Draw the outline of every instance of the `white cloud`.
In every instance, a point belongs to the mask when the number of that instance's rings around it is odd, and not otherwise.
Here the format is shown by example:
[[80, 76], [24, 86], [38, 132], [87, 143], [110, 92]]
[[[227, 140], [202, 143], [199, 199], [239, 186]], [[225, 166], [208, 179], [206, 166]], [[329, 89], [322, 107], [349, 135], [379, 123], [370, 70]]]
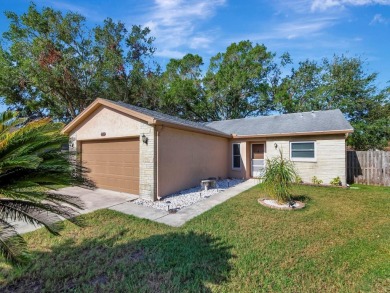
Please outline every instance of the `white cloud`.
[[[349, 6], [380, 5], [390, 5], [390, 0], [293, 0], [289, 1], [279, 0], [274, 2], [275, 9], [279, 12], [278, 19], [278, 23], [271, 27], [270, 31], [262, 36], [266, 39], [296, 39], [322, 35], [326, 32], [328, 28], [346, 21], [351, 21], [350, 17], [351, 13], [345, 8]], [[370, 23], [371, 25], [377, 23], [386, 24], [390, 23], [390, 19], [385, 18], [380, 14], [376, 14]]]
[[349, 6], [354, 6], [377, 5], [390, 5], [390, 0], [287, 0], [278, 0], [272, 3], [277, 7], [278, 12], [283, 11], [288, 14], [294, 12], [300, 14], [306, 14], [309, 12], [313, 13], [317, 12], [325, 12], [328, 10], [332, 10], [332, 11], [336, 10], [331, 8], [338, 8], [338, 10], [342, 10]]
[[321, 35], [326, 29], [336, 24], [338, 20], [332, 17], [323, 17], [319, 18], [315, 17], [309, 18], [301, 18], [296, 20], [290, 21], [281, 22], [274, 25], [270, 25], [270, 29], [265, 33], [254, 34], [250, 35], [246, 35], [243, 39], [248, 39], [253, 41], [262, 42], [270, 40], [281, 40], [304, 39], [308, 39], [312, 40], [313, 37]]
[[209, 46], [212, 41], [210, 37], [204, 36], [194, 36], [196, 37], [192, 37], [190, 41], [189, 47], [193, 49], [197, 49], [202, 48], [204, 49], [209, 47]]
[[276, 35], [280, 38], [293, 39], [303, 37], [305, 38], [320, 34], [325, 29], [329, 27], [333, 26], [337, 19], [330, 17], [325, 17], [323, 18], [301, 19], [297, 21], [289, 22], [282, 23], [282, 24], [275, 28]]
[[390, 20], [390, 19], [384, 17], [380, 14], [375, 14], [371, 22], [370, 21], [370, 25], [373, 25], [377, 23], [380, 24], [388, 24]]
[[152, 35], [156, 37], [155, 45], [158, 49], [154, 55], [171, 58], [179, 58], [185, 54], [179, 50], [182, 47], [188, 47], [192, 49], [204, 48], [208, 48], [213, 41], [215, 35], [210, 31], [200, 31], [199, 26], [205, 21], [211, 18], [215, 13], [217, 8], [225, 4], [225, 0], [194, 0], [190, 1], [174, 0], [155, 0], [155, 4], [146, 15], [144, 18], [144, 26], [148, 26], [151, 29]]
[[390, 5], [390, 0], [313, 0], [311, 6], [311, 10], [314, 11], [318, 10], [323, 11], [331, 8], [338, 7], [343, 8], [346, 6], [354, 6], [375, 5]]

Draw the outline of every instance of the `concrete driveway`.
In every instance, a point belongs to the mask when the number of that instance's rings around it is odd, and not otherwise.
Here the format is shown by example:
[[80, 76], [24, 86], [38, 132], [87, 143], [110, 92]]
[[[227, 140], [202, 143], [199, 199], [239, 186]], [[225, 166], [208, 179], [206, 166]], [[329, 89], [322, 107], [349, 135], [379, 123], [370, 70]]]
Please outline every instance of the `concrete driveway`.
[[[138, 198], [138, 196], [130, 194], [100, 189], [91, 190], [78, 187], [68, 187], [59, 190], [60, 193], [74, 196], [78, 196], [83, 201], [85, 206], [83, 210], [77, 210], [82, 214], [88, 213], [96, 210], [101, 209], [112, 207], [130, 201], [132, 201]], [[37, 226], [20, 221], [15, 221], [11, 223], [15, 226], [18, 233], [26, 233], [40, 228], [40, 226]]]
[[[132, 202], [139, 196], [130, 194], [100, 189], [91, 190], [74, 187], [62, 188], [59, 192], [70, 195], [77, 196], [83, 201], [85, 206], [83, 210], [79, 210], [80, 214], [88, 213], [100, 209], [107, 208], [127, 214], [165, 224], [170, 226], [177, 227], [181, 226], [191, 219], [218, 205], [252, 187], [260, 182], [255, 179], [250, 179], [224, 191], [182, 209], [175, 214], [171, 214], [166, 211], [155, 209], [151, 207], [141, 206]], [[38, 229], [41, 226], [36, 226], [20, 221], [16, 222], [12, 222], [15, 226], [17, 231], [22, 234]]]

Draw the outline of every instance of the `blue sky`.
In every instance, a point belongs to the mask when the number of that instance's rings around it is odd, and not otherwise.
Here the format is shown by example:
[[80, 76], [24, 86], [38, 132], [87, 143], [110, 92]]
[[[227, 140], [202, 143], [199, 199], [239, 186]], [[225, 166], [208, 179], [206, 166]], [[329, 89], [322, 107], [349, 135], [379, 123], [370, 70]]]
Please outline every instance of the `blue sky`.
[[[383, 88], [390, 79], [390, 0], [274, 0], [270, 1], [250, 0], [181, 0], [134, 0], [108, 1], [97, 0], [93, 1], [81, 0], [38, 0], [34, 2], [39, 6], [48, 6], [64, 11], [70, 10], [86, 16], [90, 25], [99, 24], [107, 17], [123, 21], [128, 25], [139, 24], [149, 27], [156, 38], [155, 45], [157, 49], [155, 55], [163, 66], [172, 58], [179, 58], [188, 53], [196, 53], [202, 56], [206, 64], [211, 56], [224, 50], [230, 43], [246, 40], [265, 44], [269, 50], [275, 52], [279, 55], [286, 51], [290, 53], [295, 63], [309, 58], [317, 60], [337, 54], [345, 53], [349, 56], [360, 56], [368, 62], [367, 68], [368, 72], [377, 72], [379, 86]], [[22, 0], [5, 0], [0, 2], [0, 11], [10, 10], [19, 14], [25, 12], [30, 2]], [[7, 30], [8, 24], [5, 16], [0, 14], [0, 32]]]

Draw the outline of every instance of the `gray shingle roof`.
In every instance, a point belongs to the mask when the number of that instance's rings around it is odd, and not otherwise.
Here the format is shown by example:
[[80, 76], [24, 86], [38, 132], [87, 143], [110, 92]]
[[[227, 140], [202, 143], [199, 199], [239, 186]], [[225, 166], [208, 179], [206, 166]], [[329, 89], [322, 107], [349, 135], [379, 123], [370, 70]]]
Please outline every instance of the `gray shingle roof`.
[[345, 118], [340, 110], [336, 110], [318, 111], [287, 114], [271, 116], [264, 116], [251, 118], [217, 121], [206, 123], [206, 125], [217, 130], [230, 134], [235, 134], [244, 136], [249, 135], [271, 135], [293, 133], [320, 132], [325, 131], [340, 131], [345, 130], [350, 131], [354, 129]]
[[171, 123], [178, 125], [206, 131], [214, 133], [218, 135], [228, 135], [235, 134], [239, 136], [262, 135], [272, 135], [294, 133], [321, 132], [324, 131], [352, 131], [353, 129], [340, 110], [317, 111], [278, 115], [228, 120], [217, 121], [205, 123], [200, 123], [187, 120], [155, 111], [139, 107], [122, 102], [109, 101], [113, 103], [131, 110], [133, 110], [151, 117], [159, 121]]
[[222, 135], [227, 136], [225, 135], [227, 134], [222, 131], [209, 127], [203, 123], [200, 123], [187, 120], [183, 119], [173, 116], [165, 114], [155, 111], [132, 105], [122, 102], [118, 101], [114, 101], [108, 100], [113, 103], [131, 110], [133, 110], [151, 117], [159, 121], [171, 123], [178, 125], [184, 126], [201, 130], [212, 132], [218, 135]]

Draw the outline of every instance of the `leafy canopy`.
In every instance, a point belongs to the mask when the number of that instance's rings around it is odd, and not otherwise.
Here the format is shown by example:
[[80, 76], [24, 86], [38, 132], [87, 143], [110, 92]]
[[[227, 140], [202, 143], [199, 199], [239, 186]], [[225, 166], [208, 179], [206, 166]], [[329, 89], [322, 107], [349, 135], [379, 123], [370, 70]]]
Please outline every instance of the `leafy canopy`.
[[271, 101], [268, 92], [269, 85], [268, 78], [273, 68], [273, 62], [274, 54], [268, 51], [264, 45], [253, 44], [249, 41], [242, 41], [238, 43], [233, 43], [228, 47], [224, 53], [219, 53], [210, 59], [210, 63], [209, 68], [204, 79], [204, 84], [208, 102], [211, 108], [211, 119], [216, 120], [242, 118], [253, 115], [267, 114], [272, 107]]
[[98, 26], [92, 29], [86, 27], [86, 19], [77, 13], [69, 12], [64, 14], [51, 8], [44, 8], [40, 12], [35, 5], [31, 4], [27, 12], [19, 16], [11, 11], [5, 13], [10, 22], [9, 29], [3, 34], [4, 44], [0, 49], [0, 96], [5, 97], [5, 103], [20, 111], [27, 116], [43, 117], [49, 115], [63, 121], [68, 121], [74, 118], [97, 97], [108, 97], [142, 105], [146, 87], [144, 83], [145, 75], [150, 71], [145, 60], [153, 54], [152, 38], [148, 37], [149, 29], [133, 25], [129, 33], [122, 22], [115, 23], [109, 18], [105, 20], [103, 26]]
[[[287, 113], [317, 110], [340, 109], [356, 130], [348, 139], [348, 144], [357, 150], [382, 149], [390, 139], [390, 87], [380, 89], [377, 84], [377, 73], [367, 72], [365, 62], [358, 57], [336, 56], [319, 61], [305, 60], [294, 66], [288, 53], [282, 54], [278, 62], [275, 54], [262, 45], [246, 41], [231, 44], [223, 51], [211, 57], [208, 68], [203, 72], [203, 59], [198, 54], [188, 54], [180, 58], [170, 60], [164, 70], [152, 59], [155, 50], [149, 28], [135, 25], [128, 29], [122, 22], [115, 22], [109, 17], [100, 25], [88, 29], [85, 17], [73, 12], [64, 13], [48, 8], [39, 9], [32, 3], [27, 12], [21, 15], [6, 11], [11, 26], [3, 35], [3, 42], [0, 48], [0, 95], [11, 109], [17, 110], [26, 117], [51, 117], [59, 121], [68, 122], [84, 109], [97, 97], [121, 101], [195, 121], [204, 121], [241, 118], [278, 112]], [[292, 69], [287, 75], [287, 66]]]
[[300, 63], [297, 69], [293, 68], [290, 75], [284, 77], [277, 91], [276, 107], [285, 113], [291, 113], [304, 111], [338, 109], [342, 111], [355, 129], [354, 133], [348, 138], [348, 144], [358, 150], [382, 148], [390, 141], [390, 116], [389, 105], [390, 101], [389, 88], [380, 91], [376, 85], [377, 73], [367, 74], [364, 69], [364, 62], [358, 57], [349, 58], [341, 54], [341, 56], [335, 56], [331, 59], [325, 58], [320, 63], [308, 60]]

